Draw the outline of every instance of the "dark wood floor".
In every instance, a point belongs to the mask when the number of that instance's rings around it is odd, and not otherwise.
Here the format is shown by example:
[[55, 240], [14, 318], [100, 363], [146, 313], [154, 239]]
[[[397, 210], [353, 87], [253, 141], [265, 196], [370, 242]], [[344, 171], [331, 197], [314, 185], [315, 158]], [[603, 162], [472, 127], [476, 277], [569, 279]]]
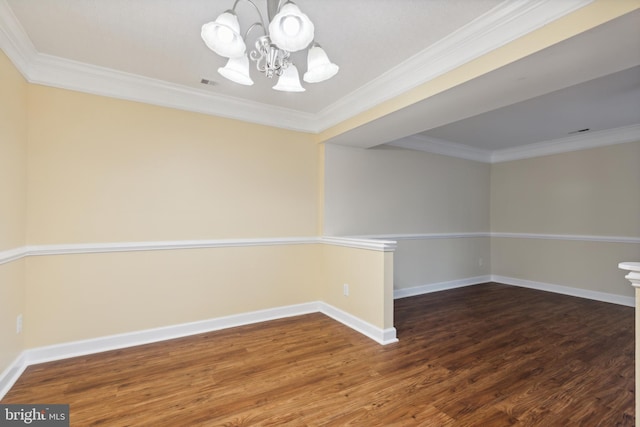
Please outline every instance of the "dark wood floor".
[[537, 425], [542, 426], [634, 426], [634, 312], [632, 308], [497, 284], [485, 284], [397, 300], [394, 309], [400, 342], [383, 347], [323, 315], [314, 314], [235, 328], [181, 339], [29, 367], [1, 403], [70, 403], [71, 426], [232, 426], [236, 425], [479, 426]]

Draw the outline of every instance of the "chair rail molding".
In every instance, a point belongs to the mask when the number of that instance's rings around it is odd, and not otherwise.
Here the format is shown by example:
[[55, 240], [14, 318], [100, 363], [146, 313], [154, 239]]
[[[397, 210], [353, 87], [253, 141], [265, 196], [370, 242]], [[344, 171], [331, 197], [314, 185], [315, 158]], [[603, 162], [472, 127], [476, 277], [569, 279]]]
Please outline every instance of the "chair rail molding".
[[396, 248], [396, 242], [389, 240], [325, 236], [313, 236], [309, 237], [287, 237], [199, 240], [156, 241], [144, 242], [117, 242], [31, 245], [0, 251], [0, 265], [31, 256], [64, 255], [76, 254], [122, 252], [195, 249], [237, 247], [323, 244], [378, 251], [393, 252]]

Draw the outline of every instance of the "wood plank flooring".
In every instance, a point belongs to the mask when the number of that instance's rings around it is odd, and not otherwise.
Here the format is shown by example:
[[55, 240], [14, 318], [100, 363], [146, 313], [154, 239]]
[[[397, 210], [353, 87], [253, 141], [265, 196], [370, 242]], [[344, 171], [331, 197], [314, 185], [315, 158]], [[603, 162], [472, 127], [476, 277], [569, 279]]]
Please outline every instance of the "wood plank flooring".
[[395, 314], [399, 343], [383, 347], [322, 314], [306, 315], [29, 367], [1, 403], [69, 403], [71, 426], [239, 426], [243, 425], [340, 426], [620, 426], [634, 426], [634, 312], [632, 308], [492, 283], [395, 300]]

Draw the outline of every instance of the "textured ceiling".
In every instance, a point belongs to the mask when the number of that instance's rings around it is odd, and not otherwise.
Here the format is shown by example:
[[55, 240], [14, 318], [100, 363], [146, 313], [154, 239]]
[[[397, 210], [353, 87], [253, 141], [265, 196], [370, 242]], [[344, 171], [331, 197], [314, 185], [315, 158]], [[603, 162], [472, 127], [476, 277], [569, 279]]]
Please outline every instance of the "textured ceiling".
[[[306, 112], [316, 112], [334, 102], [496, 6], [501, 0], [314, 0], [297, 0], [297, 5], [313, 20], [316, 30], [315, 40], [322, 45], [333, 62], [340, 66], [340, 72], [332, 80], [314, 85], [306, 84], [307, 92], [300, 94], [282, 93], [270, 89], [276, 82], [252, 72], [255, 85], [251, 87], [237, 85], [219, 76], [216, 70], [227, 61], [207, 49], [200, 37], [200, 27], [233, 6], [233, 0], [13, 0], [7, 1], [38, 52], [200, 89], [202, 77], [214, 81], [218, 85], [205, 87], [208, 91]], [[240, 2], [236, 10], [243, 30], [256, 20], [255, 10], [247, 2]], [[306, 68], [306, 56], [298, 52], [294, 57], [302, 74]], [[266, 15], [265, 0], [255, 0]], [[260, 35], [253, 30], [249, 38]]]
[[[252, 70], [255, 86], [247, 87], [228, 82], [215, 71], [227, 61], [206, 48], [200, 37], [200, 27], [233, 5], [233, 0], [0, 0], [0, 45], [30, 82], [228, 117], [314, 133], [321, 132], [435, 78], [581, 8], [596, 3], [606, 6], [607, 0], [295, 0], [315, 24], [316, 38], [341, 70], [331, 81], [306, 85], [306, 93], [284, 93], [270, 89], [275, 83]], [[566, 137], [572, 131], [587, 128], [597, 131], [632, 125], [632, 133], [639, 133], [640, 11], [631, 12], [453, 88], [329, 138], [327, 142], [370, 147], [416, 136], [405, 147], [441, 152], [442, 144], [472, 149], [468, 158], [486, 159], [488, 153]], [[243, 32], [255, 19], [255, 10], [244, 0], [236, 7]], [[307, 67], [304, 53], [293, 54], [302, 74]], [[266, 0], [254, 0], [265, 13]], [[213, 81], [214, 85], [201, 85], [202, 78]]]
[[628, 69], [501, 108], [424, 132], [425, 136], [463, 144], [490, 151], [505, 149], [517, 145], [524, 145], [557, 139], [585, 132], [597, 132], [632, 125], [640, 122], [640, 67], [633, 67]]

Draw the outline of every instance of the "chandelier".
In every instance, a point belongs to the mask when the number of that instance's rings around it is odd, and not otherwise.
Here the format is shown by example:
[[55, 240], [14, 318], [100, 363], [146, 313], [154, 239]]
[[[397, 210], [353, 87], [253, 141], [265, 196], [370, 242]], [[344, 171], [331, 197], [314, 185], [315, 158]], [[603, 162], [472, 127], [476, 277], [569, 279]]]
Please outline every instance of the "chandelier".
[[[320, 45], [314, 42], [314, 26], [306, 14], [302, 13], [296, 4], [291, 1], [267, 0], [267, 7], [269, 22], [267, 26], [259, 9], [252, 0], [243, 0], [253, 6], [258, 16], [259, 20], [250, 25], [243, 37], [235, 10], [240, 0], [235, 0], [232, 9], [227, 10], [217, 17], [215, 21], [206, 23], [202, 27], [201, 36], [207, 47], [219, 55], [228, 59], [228, 63], [217, 71], [224, 77], [236, 83], [244, 85], [254, 85], [249, 72], [249, 58], [254, 62], [257, 70], [269, 78], [278, 77], [277, 84], [272, 87], [277, 91], [300, 92], [306, 91], [300, 82], [298, 70], [291, 60], [291, 53], [307, 49], [307, 70], [303, 76], [303, 80], [308, 83], [322, 82], [334, 76], [340, 67], [330, 62], [327, 55]], [[261, 27], [263, 35], [259, 36], [255, 42], [255, 48], [247, 55], [246, 41], [250, 31]]]

